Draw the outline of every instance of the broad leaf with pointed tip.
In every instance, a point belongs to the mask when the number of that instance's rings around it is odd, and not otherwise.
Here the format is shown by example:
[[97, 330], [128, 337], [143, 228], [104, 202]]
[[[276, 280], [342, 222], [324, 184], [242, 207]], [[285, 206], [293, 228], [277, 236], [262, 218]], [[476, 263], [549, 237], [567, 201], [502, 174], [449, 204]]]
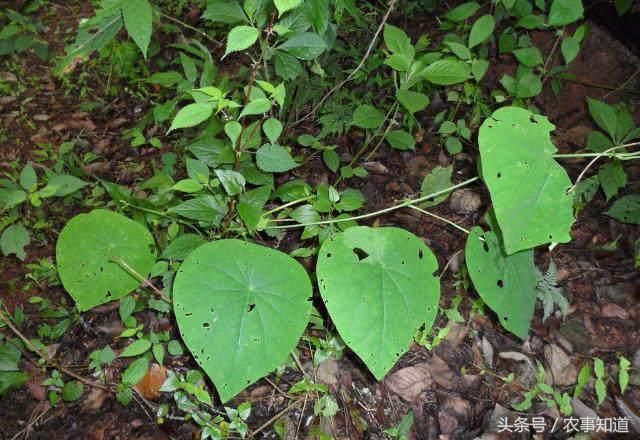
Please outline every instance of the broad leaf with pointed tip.
[[81, 312], [102, 304], [124, 297], [140, 285], [139, 281], [112, 259], [119, 258], [145, 278], [157, 259], [153, 237], [144, 226], [119, 214], [105, 210], [98, 209], [86, 214], [81, 214], [71, 219], [63, 229], [59, 236], [56, 248], [56, 256], [58, 272], [64, 287], [74, 300]]
[[330, 239], [325, 240], [319, 253], [317, 268], [318, 283], [321, 295], [334, 323], [345, 342], [363, 361], [377, 379], [381, 379], [408, 349], [417, 328], [423, 324], [428, 330], [434, 321], [440, 296], [440, 287], [437, 275], [437, 260], [429, 248], [416, 236], [400, 228], [371, 228], [362, 226], [350, 228]]
[[497, 315], [503, 327], [522, 339], [527, 337], [536, 299], [536, 287], [537, 281], [533, 250], [524, 250], [508, 256], [503, 249], [498, 235], [493, 231], [484, 232], [480, 227], [474, 227], [468, 236], [465, 251], [465, 258], [468, 271], [475, 288], [482, 299]]
[[550, 140], [549, 133], [555, 128], [545, 116], [536, 115], [525, 109], [514, 107], [504, 107], [495, 111], [492, 116], [486, 119], [479, 130], [479, 142], [483, 179], [489, 190], [494, 207], [497, 220], [503, 235], [505, 250], [508, 255], [550, 242], [564, 243], [571, 240], [569, 232], [574, 219], [573, 214], [573, 196], [566, 193], [572, 184], [565, 170], [554, 160], [553, 155], [557, 150]]
[[248, 386], [280, 366], [295, 347], [308, 322], [311, 306], [312, 287], [305, 269], [291, 257], [279, 251], [239, 240], [221, 240], [201, 245], [189, 255], [177, 273], [174, 286], [174, 311], [182, 338], [198, 363], [214, 383], [222, 401], [226, 402]]

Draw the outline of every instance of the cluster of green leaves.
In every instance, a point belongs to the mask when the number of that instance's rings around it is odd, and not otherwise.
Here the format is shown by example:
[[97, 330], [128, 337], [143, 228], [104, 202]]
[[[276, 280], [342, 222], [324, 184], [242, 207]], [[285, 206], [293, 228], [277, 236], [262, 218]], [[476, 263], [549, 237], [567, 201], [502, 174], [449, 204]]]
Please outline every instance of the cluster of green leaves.
[[42, 205], [43, 199], [52, 198], [63, 198], [78, 192], [88, 184], [71, 174], [62, 173], [60, 168], [52, 170], [43, 166], [45, 184], [40, 184], [35, 168], [32, 164], [28, 162], [17, 175], [4, 171], [5, 178], [0, 178], [0, 213], [7, 214], [6, 223], [0, 225], [0, 230], [4, 229], [0, 238], [0, 248], [5, 256], [15, 254], [20, 260], [24, 260], [26, 256], [24, 249], [30, 242], [30, 233], [22, 222], [18, 221], [20, 217], [18, 213], [20, 205], [27, 202], [36, 209]]
[[[50, 58], [50, 54], [48, 46], [46, 42], [39, 38], [39, 34], [43, 31], [43, 25], [27, 16], [13, 10], [8, 9], [4, 11], [0, 11], [0, 21], [5, 18], [9, 21], [3, 25], [0, 31], [0, 56], [14, 54], [21, 54], [30, 49], [41, 59], [45, 61]], [[24, 12], [27, 14], [33, 13], [38, 9], [39, 5], [33, 5], [25, 8]]]

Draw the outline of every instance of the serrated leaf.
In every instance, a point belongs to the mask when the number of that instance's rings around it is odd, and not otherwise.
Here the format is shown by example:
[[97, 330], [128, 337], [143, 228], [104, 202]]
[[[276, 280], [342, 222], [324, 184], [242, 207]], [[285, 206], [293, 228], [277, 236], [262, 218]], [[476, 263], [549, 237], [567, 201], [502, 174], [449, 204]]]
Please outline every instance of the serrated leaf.
[[148, 48], [150, 42], [152, 31], [153, 14], [151, 6], [148, 0], [127, 0], [121, 3], [124, 25], [129, 35], [140, 49], [146, 60]]
[[259, 98], [249, 102], [243, 109], [238, 118], [239, 119], [245, 116], [250, 115], [261, 115], [267, 113], [271, 108], [273, 104], [269, 99], [263, 98]]
[[393, 148], [399, 150], [411, 150], [415, 149], [415, 140], [413, 136], [409, 133], [403, 130], [391, 130], [385, 135], [385, 139], [389, 144]]
[[243, 21], [247, 21], [247, 18], [240, 3], [234, 0], [228, 1], [218, 1], [210, 1], [202, 16], [204, 18], [213, 22], [232, 24]]
[[532, 250], [527, 250], [508, 255], [504, 251], [498, 237], [494, 231], [485, 232], [479, 227], [474, 227], [468, 236], [465, 251], [465, 259], [469, 274], [476, 290], [482, 299], [497, 315], [503, 327], [523, 340], [527, 338], [536, 300], [536, 268], [534, 263]]
[[351, 125], [366, 129], [376, 129], [380, 127], [384, 121], [384, 113], [371, 105], [367, 104], [363, 104], [356, 108], [353, 114]]
[[401, 104], [412, 114], [424, 110], [428, 106], [430, 101], [428, 96], [422, 93], [401, 89], [396, 93], [396, 97]]
[[264, 144], [256, 153], [256, 163], [261, 170], [268, 172], [285, 172], [297, 167], [298, 165], [291, 156], [287, 149], [277, 144]]
[[437, 276], [437, 260], [421, 239], [404, 230], [396, 228], [372, 228], [359, 226], [350, 228], [324, 242], [319, 252], [317, 267], [318, 284], [322, 298], [342, 338], [363, 361], [377, 379], [381, 379], [408, 348], [416, 329], [423, 323], [427, 332], [436, 316], [440, 293], [439, 280]]
[[636, 194], [631, 195], [627, 195], [620, 198], [615, 201], [612, 206], [605, 214], [619, 221], [624, 223], [640, 225], [640, 195]]
[[450, 85], [459, 83], [467, 80], [470, 76], [470, 68], [468, 64], [463, 61], [456, 59], [441, 59], [430, 64], [421, 72], [421, 76], [431, 83], [439, 85]]
[[494, 30], [495, 26], [495, 21], [492, 15], [484, 15], [474, 22], [469, 35], [468, 45], [469, 49], [470, 49], [482, 43], [490, 37]]
[[488, 188], [493, 202], [498, 223], [502, 232], [506, 253], [510, 255], [520, 250], [529, 249], [539, 245], [551, 242], [564, 243], [571, 240], [570, 229], [574, 221], [572, 206], [572, 195], [566, 193], [572, 184], [565, 170], [551, 157], [558, 149], [551, 143], [549, 133], [555, 128], [546, 117], [534, 114], [525, 109], [514, 107], [504, 107], [495, 111], [492, 116], [485, 120], [479, 131], [479, 144], [482, 163], [482, 177]]
[[228, 34], [226, 48], [224, 56], [226, 56], [231, 53], [245, 50], [252, 46], [258, 39], [260, 32], [257, 28], [250, 26], [243, 25], [234, 27]]
[[86, 311], [98, 305], [122, 298], [139, 286], [140, 281], [111, 259], [115, 257], [121, 258], [124, 262], [144, 277], [148, 275], [155, 262], [155, 246], [153, 238], [147, 229], [138, 223], [123, 216], [109, 211], [98, 209], [86, 214], [80, 214], [69, 221], [60, 234], [56, 247], [56, 257], [58, 272], [64, 287], [74, 300], [80, 311]]
[[221, 240], [198, 247], [184, 262], [177, 273], [174, 288], [174, 305], [176, 318], [183, 340], [201, 367], [213, 381], [223, 404], [249, 385], [281, 365], [295, 346], [306, 326], [310, 315], [312, 287], [307, 274], [303, 267], [289, 256], [276, 250], [237, 240]]
[[271, 143], [276, 143], [281, 134], [283, 130], [282, 123], [278, 120], [273, 118], [269, 118], [263, 123], [262, 127], [265, 134]]
[[231, 170], [216, 169], [215, 173], [228, 195], [233, 196], [241, 193], [244, 189], [246, 182], [245, 178], [238, 172]]
[[220, 220], [226, 215], [228, 208], [221, 200], [211, 195], [202, 195], [183, 202], [176, 206], [171, 208], [170, 211], [188, 219], [196, 220], [214, 224], [219, 224]]
[[213, 114], [214, 106], [212, 103], [204, 102], [202, 103], [195, 103], [187, 105], [180, 110], [174, 119], [168, 132], [170, 132], [176, 129], [193, 127], [205, 121]]
[[617, 194], [620, 189], [625, 187], [627, 183], [627, 175], [622, 165], [621, 161], [615, 160], [601, 166], [598, 170], [598, 179], [605, 195], [607, 201], [608, 201]]

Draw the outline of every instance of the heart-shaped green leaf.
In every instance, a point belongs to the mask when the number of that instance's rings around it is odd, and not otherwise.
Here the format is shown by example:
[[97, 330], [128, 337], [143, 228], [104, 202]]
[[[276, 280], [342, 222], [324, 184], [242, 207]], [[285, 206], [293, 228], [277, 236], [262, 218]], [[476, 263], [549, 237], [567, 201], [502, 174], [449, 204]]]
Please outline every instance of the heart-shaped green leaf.
[[506, 253], [510, 255], [520, 250], [529, 249], [539, 245], [551, 242], [565, 243], [571, 240], [569, 232], [574, 219], [573, 214], [573, 195], [567, 193], [571, 182], [565, 170], [554, 160], [553, 155], [557, 150], [550, 140], [549, 133], [555, 128], [545, 116], [536, 115], [525, 109], [514, 107], [504, 107], [495, 111], [491, 117], [486, 119], [479, 130], [479, 142], [483, 179], [489, 189], [497, 220], [503, 236]]
[[308, 322], [311, 306], [309, 299], [312, 293], [311, 283], [305, 269], [291, 257], [276, 250], [237, 240], [221, 240], [201, 245], [187, 257], [176, 276], [174, 287], [174, 312], [183, 340], [201, 367], [213, 381], [223, 402], [227, 401], [254, 382], [280, 366], [295, 347]]
[[413, 338], [416, 329], [423, 324], [428, 330], [434, 321], [440, 296], [439, 280], [436, 273], [438, 266], [436, 258], [428, 247], [416, 236], [404, 230], [396, 228], [371, 228], [362, 226], [350, 228], [323, 243], [317, 262], [317, 275], [320, 292], [333, 321], [344, 340], [363, 361], [377, 379], [381, 379], [393, 366], [400, 356], [406, 352]]
[[467, 269], [476, 290], [485, 303], [495, 312], [504, 328], [523, 339], [527, 337], [536, 299], [536, 270], [533, 257], [533, 250], [524, 250], [508, 256], [502, 248], [498, 235], [494, 231], [485, 232], [479, 227], [474, 227], [468, 236], [465, 251]]
[[112, 259], [119, 258], [141, 275], [146, 277], [157, 259], [153, 237], [144, 226], [119, 214], [99, 209], [86, 214], [81, 214], [71, 219], [63, 229], [57, 243], [56, 254], [58, 273], [65, 288], [75, 301], [80, 311], [85, 311], [99, 305], [124, 297], [141, 284], [138, 280]]

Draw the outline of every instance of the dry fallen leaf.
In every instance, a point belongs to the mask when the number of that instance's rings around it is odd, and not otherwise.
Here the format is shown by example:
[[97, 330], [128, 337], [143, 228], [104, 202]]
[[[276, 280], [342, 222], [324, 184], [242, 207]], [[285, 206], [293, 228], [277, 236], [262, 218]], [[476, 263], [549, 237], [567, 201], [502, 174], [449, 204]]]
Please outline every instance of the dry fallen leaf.
[[167, 373], [166, 367], [153, 363], [145, 375], [135, 387], [138, 392], [144, 397], [149, 400], [157, 399], [160, 395], [160, 388], [166, 379]]
[[416, 400], [422, 392], [429, 388], [433, 382], [428, 364], [420, 364], [410, 367], [404, 368], [390, 375], [385, 381], [387, 388], [392, 392], [398, 395], [408, 402], [412, 402]]
[[559, 386], [570, 385], [575, 383], [577, 376], [577, 368], [572, 364], [570, 359], [564, 351], [557, 344], [552, 344], [545, 346], [544, 351], [545, 358], [551, 370], [554, 384]]

